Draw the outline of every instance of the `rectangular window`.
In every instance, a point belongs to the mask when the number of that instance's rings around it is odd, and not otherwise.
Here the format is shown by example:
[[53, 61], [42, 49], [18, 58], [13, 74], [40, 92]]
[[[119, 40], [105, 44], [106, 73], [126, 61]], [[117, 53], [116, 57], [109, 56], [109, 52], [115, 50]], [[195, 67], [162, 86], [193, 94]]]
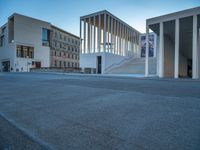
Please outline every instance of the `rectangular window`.
[[62, 67], [62, 63], [63, 62], [59, 61], [59, 66]]
[[34, 58], [34, 48], [32, 47], [20, 45], [17, 45], [17, 49], [16, 47], [17, 52], [16, 53], [17, 57], [22, 58]]
[[49, 46], [50, 40], [50, 31], [48, 29], [42, 28], [42, 45], [45, 46]]
[[66, 62], [64, 62], [64, 67], [66, 67]]
[[6, 27], [3, 27], [2, 30], [2, 34], [5, 34]]
[[54, 66], [57, 67], [57, 61], [55, 59]]
[[4, 35], [0, 37], [0, 47], [4, 46], [4, 43], [5, 39]]

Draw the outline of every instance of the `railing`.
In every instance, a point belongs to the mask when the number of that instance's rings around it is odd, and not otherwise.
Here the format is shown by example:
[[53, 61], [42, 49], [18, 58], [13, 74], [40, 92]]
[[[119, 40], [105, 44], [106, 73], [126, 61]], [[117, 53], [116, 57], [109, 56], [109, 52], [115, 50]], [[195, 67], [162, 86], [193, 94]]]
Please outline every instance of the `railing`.
[[111, 69], [115, 67], [119, 67], [120, 66], [126, 62], [130, 61], [132, 59], [136, 57], [132, 56], [127, 58], [126, 58], [121, 61], [117, 63], [113, 63], [113, 64], [109, 66], [105, 69], [105, 73], [106, 73]]

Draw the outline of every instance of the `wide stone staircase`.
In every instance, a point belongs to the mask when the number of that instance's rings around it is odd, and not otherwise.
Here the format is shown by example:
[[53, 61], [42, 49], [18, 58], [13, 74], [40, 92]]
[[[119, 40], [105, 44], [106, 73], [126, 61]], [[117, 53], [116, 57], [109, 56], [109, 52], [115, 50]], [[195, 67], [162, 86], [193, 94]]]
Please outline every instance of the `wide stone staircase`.
[[[110, 67], [106, 72], [108, 74], [145, 74], [145, 58], [133, 58], [128, 61], [120, 63], [122, 64], [118, 64], [111, 66]], [[157, 59], [155, 58], [149, 58], [149, 74], [156, 74], [157, 70]]]

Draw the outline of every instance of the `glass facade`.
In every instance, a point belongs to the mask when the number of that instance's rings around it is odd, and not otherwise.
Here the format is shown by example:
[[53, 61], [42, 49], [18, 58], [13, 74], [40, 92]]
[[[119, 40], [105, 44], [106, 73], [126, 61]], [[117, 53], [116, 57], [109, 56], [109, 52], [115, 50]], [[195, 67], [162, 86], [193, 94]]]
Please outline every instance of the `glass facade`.
[[50, 31], [47, 29], [43, 28], [42, 31], [42, 45], [45, 46], [49, 46], [50, 40]]

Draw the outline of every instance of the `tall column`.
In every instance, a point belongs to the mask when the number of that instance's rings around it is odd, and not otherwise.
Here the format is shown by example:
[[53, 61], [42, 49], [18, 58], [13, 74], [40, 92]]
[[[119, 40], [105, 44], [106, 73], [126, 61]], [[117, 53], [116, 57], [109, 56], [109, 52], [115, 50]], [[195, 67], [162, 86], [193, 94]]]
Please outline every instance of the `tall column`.
[[86, 53], [86, 19], [84, 19], [84, 53]]
[[116, 22], [117, 22], [115, 18], [114, 23], [114, 54], [116, 54]]
[[119, 53], [121, 56], [121, 42], [122, 30], [122, 26], [120, 22], [119, 25], [120, 30], [118, 31], [120, 31], [119, 40]]
[[146, 28], [146, 49], [145, 62], [145, 77], [148, 77], [149, 75], [149, 60], [148, 62], [149, 56], [149, 26], [147, 23]]
[[80, 18], [80, 52], [83, 53], [82, 50], [82, 39], [81, 41], [82, 37], [82, 20]]
[[99, 17], [99, 20], [98, 25], [99, 23], [98, 28], [98, 52], [100, 52], [101, 48], [101, 15], [97, 16]]
[[197, 43], [198, 43], [197, 40], [197, 15], [194, 15], [193, 18], [193, 42], [192, 57], [192, 78], [195, 79], [199, 78], [198, 71], [198, 53], [197, 46], [198, 48]]
[[174, 70], [175, 68], [174, 73], [174, 78], [178, 78], [179, 76], [179, 31], [180, 33], [179, 24], [179, 19], [176, 19], [175, 24], [175, 65]]
[[94, 45], [93, 43], [94, 47], [94, 54], [96, 50], [96, 17], [95, 15], [93, 19], [94, 21]]
[[111, 39], [110, 52], [113, 53], [113, 17], [111, 17]]
[[107, 49], [109, 53], [110, 49], [110, 16], [108, 14], [108, 24], [107, 22], [108, 30], [108, 38], [107, 43], [108, 41]]
[[104, 32], [103, 39], [103, 48], [105, 53], [106, 49], [106, 14], [104, 14], [104, 29], [103, 34]]
[[88, 36], [87, 34], [88, 38], [87, 46], [88, 50], [88, 53], [90, 53], [90, 26], [91, 20], [89, 16], [88, 29]]
[[159, 39], [160, 37], [159, 44], [159, 71], [158, 76], [162, 78], [163, 76], [164, 78], [164, 35], [163, 26], [163, 22], [160, 22], [160, 35]]

